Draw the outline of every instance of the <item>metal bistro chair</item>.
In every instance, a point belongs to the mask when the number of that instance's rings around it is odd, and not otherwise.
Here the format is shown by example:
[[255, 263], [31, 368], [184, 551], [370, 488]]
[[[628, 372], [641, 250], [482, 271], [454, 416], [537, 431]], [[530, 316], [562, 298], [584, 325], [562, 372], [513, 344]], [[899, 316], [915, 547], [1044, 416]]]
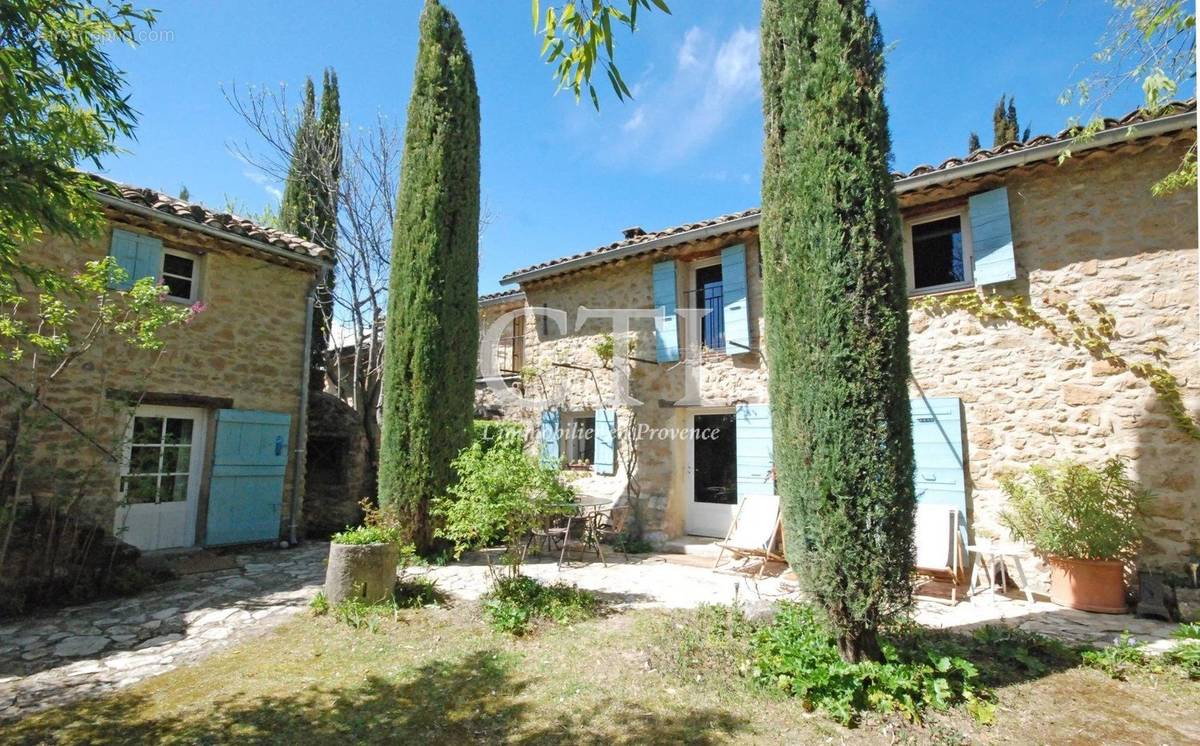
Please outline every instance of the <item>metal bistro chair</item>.
[[597, 531], [597, 521], [602, 512], [612, 509], [612, 500], [582, 496], [574, 503], [575, 511], [567, 516], [566, 525], [562, 535], [562, 545], [560, 550], [559, 565], [560, 570], [573, 535], [577, 535], [583, 546], [581, 552], [591, 548], [603, 564], [607, 566], [599, 541], [599, 535]]

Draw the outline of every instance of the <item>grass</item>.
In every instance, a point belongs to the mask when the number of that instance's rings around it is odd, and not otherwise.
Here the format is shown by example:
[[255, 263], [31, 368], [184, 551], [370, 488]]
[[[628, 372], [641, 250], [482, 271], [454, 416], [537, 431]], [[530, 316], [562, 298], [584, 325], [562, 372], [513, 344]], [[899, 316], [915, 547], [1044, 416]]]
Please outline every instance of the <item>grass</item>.
[[[569, 626], [546, 625], [537, 635], [519, 638], [491, 630], [480, 620], [481, 607], [464, 604], [399, 611], [380, 619], [373, 635], [326, 617], [301, 616], [266, 635], [109, 696], [43, 712], [0, 728], [0, 743], [331, 743], [494, 743], [517, 744], [610, 743], [863, 743], [1130, 742], [1179, 743], [1200, 740], [1200, 684], [1147, 672], [1119, 681], [1070, 661], [1050, 661], [1036, 674], [1022, 664], [977, 662], [983, 678], [996, 688], [996, 724], [980, 726], [961, 707], [933, 713], [919, 726], [896, 716], [869, 715], [857, 730], [847, 730], [827, 718], [807, 712], [800, 701], [750, 684], [746, 671], [745, 620], [723, 608], [673, 612], [637, 611], [586, 620]], [[954, 638], [975, 653], [1029, 646], [987, 636]]]
[[533, 578], [525, 576], [497, 577], [493, 588], [484, 598], [484, 615], [491, 627], [497, 631], [521, 636], [529, 633], [543, 622], [554, 622], [560, 624], [569, 624], [592, 618], [600, 614], [601, 601], [594, 593], [561, 583], [546, 585]]

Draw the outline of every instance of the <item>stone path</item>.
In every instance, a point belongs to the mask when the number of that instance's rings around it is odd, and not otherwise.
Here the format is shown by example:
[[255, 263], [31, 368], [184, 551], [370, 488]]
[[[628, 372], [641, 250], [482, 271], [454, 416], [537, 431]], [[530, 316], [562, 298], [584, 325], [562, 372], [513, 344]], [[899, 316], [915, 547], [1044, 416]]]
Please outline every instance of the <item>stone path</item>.
[[[137, 597], [91, 604], [0, 626], [0, 721], [91, 695], [107, 692], [173, 669], [266, 630], [304, 609], [323, 581], [327, 544], [314, 543], [290, 550], [272, 550], [237, 556], [238, 568], [185, 577]], [[754, 611], [796, 594], [776, 577], [761, 578], [712, 573], [710, 558], [680, 555], [634, 556], [627, 561], [617, 554], [606, 567], [598, 562], [573, 563], [559, 569], [553, 559], [535, 556], [524, 568], [525, 573], [546, 582], [562, 581], [595, 591], [618, 608], [690, 608], [705, 604], [741, 603]], [[1107, 645], [1126, 630], [1156, 651], [1168, 648], [1175, 625], [1121, 615], [1090, 614], [999, 595], [948, 605], [925, 601], [918, 604], [915, 621], [931, 627], [966, 629], [988, 623], [1005, 623], [1076, 643]], [[460, 600], [475, 600], [488, 589], [493, 572], [483, 555], [469, 555], [465, 561], [442, 567], [412, 568], [409, 572], [434, 578], [440, 590]]]
[[[559, 569], [553, 559], [535, 558], [522, 571], [545, 582], [561, 581], [601, 593], [618, 607], [632, 608], [645, 607], [690, 608], [705, 604], [740, 603], [753, 606], [798, 596], [773, 576], [757, 580], [750, 577], [712, 573], [710, 561], [700, 557], [655, 556], [632, 558], [627, 564], [619, 554], [605, 567], [598, 562], [574, 563]], [[1139, 642], [1148, 643], [1150, 652], [1165, 650], [1175, 644], [1170, 635], [1178, 625], [1126, 615], [1095, 614], [1066, 609], [1042, 600], [1028, 605], [1022, 596], [1014, 592], [1010, 595], [985, 593], [955, 605], [919, 600], [913, 618], [922, 625], [940, 628], [970, 629], [981, 625], [1002, 623], [1050, 636], [1072, 644], [1109, 645], [1126, 630]], [[457, 598], [476, 599], [486, 591], [491, 574], [485, 559], [475, 554], [454, 565], [412, 570], [435, 579], [441, 590]]]
[[327, 544], [313, 543], [289, 550], [269, 550], [236, 556], [238, 568], [188, 576], [132, 598], [103, 601], [0, 625], [0, 721], [75, 699], [120, 688], [190, 662], [271, 627], [304, 608], [323, 582]]

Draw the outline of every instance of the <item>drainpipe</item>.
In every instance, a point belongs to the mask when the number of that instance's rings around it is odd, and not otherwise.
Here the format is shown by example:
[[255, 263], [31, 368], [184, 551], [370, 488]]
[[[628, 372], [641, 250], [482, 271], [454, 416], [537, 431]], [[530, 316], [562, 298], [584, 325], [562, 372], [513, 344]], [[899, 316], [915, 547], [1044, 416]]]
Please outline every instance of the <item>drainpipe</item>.
[[303, 482], [307, 443], [307, 426], [312, 344], [312, 327], [317, 288], [325, 271], [322, 269], [315, 274], [307, 295], [305, 317], [302, 368], [300, 387], [300, 406], [298, 422], [298, 433], [289, 516], [289, 546], [296, 546], [299, 542], [297, 534], [299, 506], [301, 501], [300, 489]]

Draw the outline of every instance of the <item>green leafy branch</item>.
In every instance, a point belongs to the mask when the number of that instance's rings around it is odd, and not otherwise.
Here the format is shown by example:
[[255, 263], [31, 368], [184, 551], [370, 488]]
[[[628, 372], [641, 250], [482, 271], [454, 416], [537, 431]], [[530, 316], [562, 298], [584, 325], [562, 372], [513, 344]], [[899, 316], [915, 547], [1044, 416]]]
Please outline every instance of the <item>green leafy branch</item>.
[[[593, 71], [598, 67], [603, 69], [618, 100], [632, 99], [632, 93], [622, 78], [614, 58], [614, 25], [627, 27], [631, 33], [636, 31], [639, 8], [649, 11], [655, 8], [667, 14], [672, 13], [664, 0], [570, 0], [560, 5], [548, 7], [543, 17], [539, 0], [532, 0], [533, 33], [543, 35], [541, 53], [547, 63], [555, 65], [554, 76], [560, 90], [571, 89], [578, 103], [585, 88], [594, 106], [599, 111], [599, 98], [592, 81]], [[628, 5], [624, 11], [617, 5]]]
[[1062, 298], [1045, 296], [1043, 302], [1060, 313], [1069, 324], [1069, 331], [1064, 331], [1036, 311], [1025, 295], [1004, 295], [995, 292], [976, 291], [919, 298], [912, 302], [912, 307], [938, 316], [961, 310], [984, 322], [1008, 321], [1028, 329], [1041, 329], [1046, 331], [1056, 343], [1083, 351], [1119, 370], [1127, 370], [1150, 386], [1166, 409], [1171, 420], [1190, 438], [1200, 441], [1200, 425], [1183, 401], [1180, 382], [1166, 365], [1167, 353], [1162, 338], [1155, 338], [1154, 342], [1145, 352], [1151, 359], [1131, 362], [1126, 356], [1114, 350], [1111, 343], [1119, 337], [1116, 319], [1100, 301], [1090, 300], [1086, 303], [1096, 316], [1095, 322], [1086, 320]]

